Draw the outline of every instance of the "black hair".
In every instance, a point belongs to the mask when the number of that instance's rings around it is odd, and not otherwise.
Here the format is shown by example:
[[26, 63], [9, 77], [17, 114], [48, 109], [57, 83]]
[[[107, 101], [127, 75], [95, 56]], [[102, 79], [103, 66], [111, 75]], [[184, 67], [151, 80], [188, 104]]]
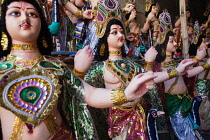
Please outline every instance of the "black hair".
[[203, 41], [203, 38], [205, 38], [205, 35], [200, 35], [198, 39], [198, 42], [196, 44], [192, 43], [189, 48], [189, 55], [192, 56], [196, 56], [198, 47], [200, 46]]
[[[37, 0], [4, 0], [3, 4], [1, 6], [1, 12], [0, 27], [1, 37], [3, 32], [7, 35], [8, 39], [8, 48], [7, 50], [3, 50], [3, 49], [0, 45], [0, 58], [9, 54], [11, 50], [11, 47], [12, 43], [11, 38], [9, 34], [6, 29], [5, 19], [6, 15], [7, 7], [10, 3], [17, 1], [17, 2], [22, 1], [24, 1], [31, 4], [35, 7], [39, 14], [41, 21], [41, 28], [40, 33], [38, 37], [37, 42], [38, 48], [41, 54], [44, 55], [50, 55], [53, 50], [52, 40], [50, 32], [48, 28], [47, 21], [46, 23], [45, 18], [41, 8], [37, 2], [35, 1]], [[44, 47], [42, 41], [44, 38], [48, 46], [47, 48]]]
[[[117, 24], [115, 25], [120, 25], [123, 29], [125, 32], [124, 27], [121, 21], [117, 19], [113, 19], [109, 21], [107, 25], [106, 30], [103, 37], [101, 38], [99, 38], [99, 40], [96, 46], [95, 60], [98, 61], [102, 61], [107, 60], [109, 56], [108, 45], [107, 39], [110, 33], [111, 24], [112, 25]], [[103, 44], [105, 45], [104, 54], [102, 57], [100, 54], [100, 49], [102, 45]], [[122, 50], [122, 57], [126, 57], [126, 55], [125, 50], [123, 45]]]
[[155, 4], [157, 3], [153, 3], [150, 7], [150, 9], [146, 12], [145, 10], [145, 16], [146, 18], [151, 11], [152, 11], [152, 7], [157, 5]]
[[168, 43], [169, 37], [170, 36], [174, 36], [174, 33], [172, 31], [168, 31], [166, 34], [164, 42], [162, 44], [158, 44], [155, 48], [156, 49], [158, 53], [155, 60], [156, 62], [160, 63], [164, 61], [166, 57], [166, 48]]

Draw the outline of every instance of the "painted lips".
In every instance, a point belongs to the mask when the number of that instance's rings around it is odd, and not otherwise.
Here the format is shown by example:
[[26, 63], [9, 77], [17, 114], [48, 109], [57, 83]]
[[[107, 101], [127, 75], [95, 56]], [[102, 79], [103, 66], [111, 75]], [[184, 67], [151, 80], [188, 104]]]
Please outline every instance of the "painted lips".
[[119, 39], [120, 42], [123, 42], [125, 40], [123, 39]]
[[22, 24], [24, 25], [21, 25], [21, 27], [26, 28], [30, 28], [30, 25], [26, 24]]

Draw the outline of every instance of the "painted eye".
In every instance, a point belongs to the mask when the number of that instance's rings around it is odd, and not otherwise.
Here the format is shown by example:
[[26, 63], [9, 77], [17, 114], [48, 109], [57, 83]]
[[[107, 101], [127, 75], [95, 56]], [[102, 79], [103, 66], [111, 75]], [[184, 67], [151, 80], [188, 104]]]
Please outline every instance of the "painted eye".
[[8, 15], [15, 16], [20, 16], [21, 14], [20, 13], [16, 11], [17, 12], [13, 12]]
[[34, 18], [38, 17], [38, 15], [34, 13], [29, 13], [28, 16], [30, 17], [34, 17]]
[[117, 33], [117, 31], [114, 31], [110, 33], [116, 35]]

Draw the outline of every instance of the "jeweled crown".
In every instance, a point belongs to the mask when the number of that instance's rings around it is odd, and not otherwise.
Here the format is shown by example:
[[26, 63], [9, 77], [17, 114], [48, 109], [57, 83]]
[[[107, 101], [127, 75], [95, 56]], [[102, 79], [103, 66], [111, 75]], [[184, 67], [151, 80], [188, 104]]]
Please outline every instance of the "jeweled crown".
[[194, 38], [193, 39], [193, 43], [196, 44], [197, 44], [198, 40], [199, 37], [201, 32], [199, 22], [197, 21], [195, 21], [193, 34]]
[[172, 30], [171, 17], [167, 10], [164, 10], [159, 16], [159, 34], [157, 42], [158, 40], [158, 44], [162, 44], [165, 40], [165, 37], [168, 31], [174, 31]]
[[94, 17], [95, 15], [96, 21], [96, 25], [95, 23], [96, 29], [96, 35], [100, 38], [102, 38], [104, 35], [107, 25], [110, 20], [114, 18], [119, 20], [122, 21], [121, 10], [119, 4], [120, 3], [116, 0], [99, 0], [99, 1], [93, 12]]

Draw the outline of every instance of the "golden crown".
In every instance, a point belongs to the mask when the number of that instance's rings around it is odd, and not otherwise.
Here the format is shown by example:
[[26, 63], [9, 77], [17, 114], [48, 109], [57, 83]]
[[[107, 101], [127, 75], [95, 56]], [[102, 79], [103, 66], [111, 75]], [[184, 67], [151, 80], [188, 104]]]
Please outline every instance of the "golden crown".
[[154, 4], [154, 0], [146, 0], [145, 3], [146, 1], [145, 6], [145, 12], [148, 12], [152, 4]]
[[172, 30], [171, 17], [167, 10], [163, 10], [163, 11], [159, 16], [159, 34], [157, 42], [158, 41], [157, 43], [162, 44], [163, 44], [164, 40], [165, 42], [165, 37], [168, 31], [174, 31]]
[[116, 0], [99, 0], [99, 1], [93, 12], [94, 17], [95, 15], [96, 23], [95, 22], [96, 30], [96, 35], [100, 38], [102, 38], [103, 37], [106, 30], [107, 25], [110, 20], [114, 18], [119, 20], [122, 21], [121, 14], [121, 10], [119, 4], [120, 3]]

